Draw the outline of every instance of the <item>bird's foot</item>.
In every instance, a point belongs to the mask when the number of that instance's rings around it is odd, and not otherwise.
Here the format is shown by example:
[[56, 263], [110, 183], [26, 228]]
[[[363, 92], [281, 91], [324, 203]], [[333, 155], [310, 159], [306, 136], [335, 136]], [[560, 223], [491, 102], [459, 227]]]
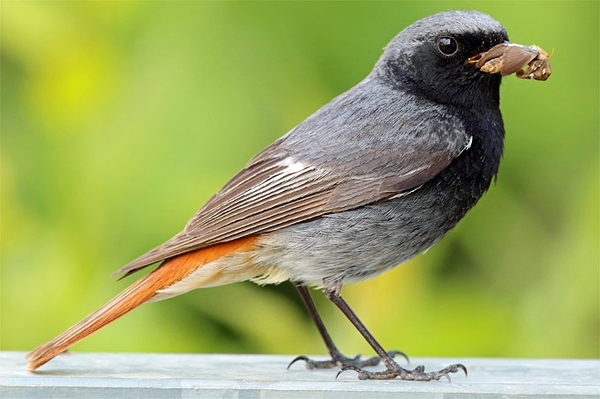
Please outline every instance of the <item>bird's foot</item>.
[[[364, 367], [369, 367], [378, 365], [382, 360], [376, 356], [362, 360], [360, 354], [353, 358], [349, 358], [338, 352], [333, 354], [331, 359], [322, 361], [316, 361], [311, 359], [306, 356], [299, 356], [292, 360], [288, 366], [288, 369], [296, 362], [301, 360], [304, 361], [307, 369], [343, 368], [341, 370], [360, 370]], [[408, 358], [402, 351], [389, 351], [388, 353], [392, 358], [398, 355], [403, 356], [408, 362]]]
[[426, 372], [424, 366], [417, 366], [412, 370], [408, 370], [401, 367], [396, 363], [394, 361], [392, 366], [383, 371], [373, 372], [364, 370], [360, 367], [353, 365], [347, 365], [343, 367], [337, 375], [336, 378], [343, 372], [349, 370], [357, 371], [359, 380], [388, 380], [398, 378], [403, 380], [424, 381], [438, 380], [443, 377], [447, 378], [450, 382], [450, 378], [449, 374], [458, 372], [461, 369], [467, 376], [467, 370], [465, 366], [461, 364], [454, 364], [438, 371]]

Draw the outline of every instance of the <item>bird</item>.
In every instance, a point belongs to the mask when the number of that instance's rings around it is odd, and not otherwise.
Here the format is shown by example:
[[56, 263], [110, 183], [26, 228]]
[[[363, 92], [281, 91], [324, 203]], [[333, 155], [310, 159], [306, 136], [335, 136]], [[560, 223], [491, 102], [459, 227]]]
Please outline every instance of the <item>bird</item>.
[[[317, 361], [301, 355], [291, 362], [304, 361], [308, 368], [336, 368], [355, 371], [360, 379], [437, 380], [467, 368], [457, 363], [440, 370], [427, 372], [422, 365], [407, 370], [393, 358], [404, 353], [384, 350], [342, 297], [342, 286], [372, 278], [412, 259], [440, 241], [480, 199], [496, 177], [503, 152], [505, 132], [500, 107], [501, 66], [513, 56], [499, 48], [513, 46], [502, 24], [479, 11], [446, 11], [422, 18], [399, 32], [384, 49], [371, 72], [356, 85], [330, 101], [254, 157], [200, 208], [180, 233], [114, 272], [122, 278], [158, 263], [158, 267], [126, 288], [110, 301], [61, 334], [27, 354], [29, 371], [33, 371], [82, 339], [140, 305], [177, 296], [197, 288], [210, 287], [248, 280], [261, 284], [293, 283], [308, 309], [332, 359]], [[319, 288], [353, 324], [378, 355], [368, 359], [344, 356], [334, 344], [314, 303], [308, 288]], [[381, 362], [386, 370], [370, 371], [365, 368]], [[486, 70], [481, 64], [491, 58], [493, 62]]]

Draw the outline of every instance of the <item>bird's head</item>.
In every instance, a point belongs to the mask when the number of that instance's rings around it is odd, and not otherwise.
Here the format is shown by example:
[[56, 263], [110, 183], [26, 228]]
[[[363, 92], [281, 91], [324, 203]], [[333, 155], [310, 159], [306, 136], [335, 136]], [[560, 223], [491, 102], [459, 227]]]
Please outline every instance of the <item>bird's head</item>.
[[496, 46], [509, 42], [507, 32], [500, 23], [487, 15], [476, 11], [449, 11], [432, 15], [418, 21], [403, 30], [388, 44], [373, 73], [385, 83], [403, 90], [413, 91], [433, 101], [467, 107], [483, 104], [495, 106], [499, 105], [499, 88], [502, 74], [485, 72], [473, 61], [479, 55], [487, 52]]

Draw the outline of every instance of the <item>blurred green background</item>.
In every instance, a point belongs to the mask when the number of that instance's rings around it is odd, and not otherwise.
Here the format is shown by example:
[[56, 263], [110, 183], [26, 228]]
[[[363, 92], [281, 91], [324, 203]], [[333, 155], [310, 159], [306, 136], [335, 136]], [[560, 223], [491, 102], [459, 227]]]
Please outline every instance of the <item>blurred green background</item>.
[[[455, 356], [595, 358], [599, 351], [599, 2], [268, 2], [2, 2], [1, 19], [1, 350], [28, 350], [59, 333], [116, 294], [135, 278], [117, 282], [108, 274], [178, 232], [201, 205], [255, 154], [332, 98], [360, 81], [371, 69], [386, 44], [399, 31], [421, 17], [446, 9], [480, 9], [503, 23], [514, 42], [556, 50], [552, 59], [553, 75], [547, 82], [522, 81], [511, 76], [504, 79], [501, 96], [507, 134], [505, 154], [498, 181], [481, 202], [439, 245], [405, 265], [372, 280], [345, 287], [344, 296], [385, 348], [398, 348], [413, 356]], [[260, 288], [249, 282], [196, 291], [172, 300], [145, 305], [75, 346], [75, 351], [215, 352], [309, 354], [325, 352], [322, 342], [290, 283]], [[347, 355], [371, 353], [369, 347], [332, 305], [316, 292], [316, 300], [336, 342]]]

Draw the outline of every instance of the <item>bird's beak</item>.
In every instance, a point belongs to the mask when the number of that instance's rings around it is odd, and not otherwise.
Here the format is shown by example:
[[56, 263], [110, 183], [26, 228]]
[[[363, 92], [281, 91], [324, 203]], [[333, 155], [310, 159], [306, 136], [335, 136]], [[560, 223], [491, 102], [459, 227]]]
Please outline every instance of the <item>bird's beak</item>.
[[467, 64], [477, 66], [482, 72], [491, 73], [500, 73], [503, 77], [515, 73], [518, 78], [525, 79], [541, 80], [544, 81], [551, 75], [551, 69], [548, 54], [542, 49], [536, 45], [526, 46], [509, 42], [504, 42], [493, 47], [489, 50], [471, 57], [467, 60]]

